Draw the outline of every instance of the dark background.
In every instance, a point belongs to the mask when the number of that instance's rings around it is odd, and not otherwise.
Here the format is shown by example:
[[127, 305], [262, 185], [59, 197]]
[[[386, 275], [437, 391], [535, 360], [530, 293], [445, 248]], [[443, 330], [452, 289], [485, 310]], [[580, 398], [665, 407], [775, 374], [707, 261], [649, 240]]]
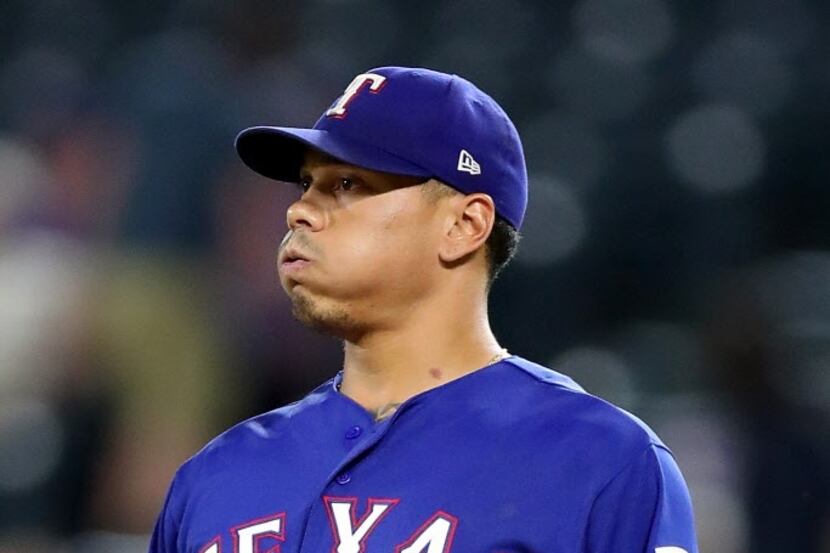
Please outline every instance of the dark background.
[[830, 51], [828, 2], [801, 0], [682, 1], [677, 0], [481, 1], [207, 1], [1, 0], [0, 5], [0, 552], [142, 552], [173, 470], [207, 440], [235, 421], [295, 399], [340, 369], [340, 345], [294, 323], [275, 277], [274, 258], [293, 191], [245, 170], [231, 147], [237, 131], [252, 124], [311, 125], [356, 74], [378, 65], [418, 65], [454, 72], [471, 79], [500, 102], [517, 124], [525, 145], [531, 179], [530, 204], [519, 255], [493, 289], [491, 313], [496, 334], [511, 351], [570, 374], [587, 388], [646, 418], [675, 452], [694, 496], [702, 551], [772, 553], [830, 551], [830, 433]]

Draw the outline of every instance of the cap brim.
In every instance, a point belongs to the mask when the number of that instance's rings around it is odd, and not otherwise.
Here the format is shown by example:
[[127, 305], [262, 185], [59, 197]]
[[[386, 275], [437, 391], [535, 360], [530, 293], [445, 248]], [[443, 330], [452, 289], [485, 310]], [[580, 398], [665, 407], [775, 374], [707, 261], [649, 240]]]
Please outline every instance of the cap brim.
[[235, 146], [239, 156], [246, 165], [261, 175], [277, 180], [297, 183], [305, 152], [310, 146], [341, 161], [368, 169], [403, 175], [423, 177], [432, 177], [430, 173], [417, 165], [389, 153], [382, 149], [337, 136], [325, 130], [284, 127], [257, 126], [248, 128], [240, 132], [235, 141]]

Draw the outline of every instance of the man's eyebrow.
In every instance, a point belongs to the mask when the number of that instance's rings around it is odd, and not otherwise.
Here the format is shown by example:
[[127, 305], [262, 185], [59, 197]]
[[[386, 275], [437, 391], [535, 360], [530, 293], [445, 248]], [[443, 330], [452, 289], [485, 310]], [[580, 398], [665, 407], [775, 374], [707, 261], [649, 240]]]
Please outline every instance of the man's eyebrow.
[[357, 170], [360, 168], [356, 168], [348, 164], [333, 158], [314, 162], [310, 164], [304, 161], [300, 166], [299, 171], [300, 175], [304, 173], [308, 174], [315, 168], [346, 168], [352, 170]]

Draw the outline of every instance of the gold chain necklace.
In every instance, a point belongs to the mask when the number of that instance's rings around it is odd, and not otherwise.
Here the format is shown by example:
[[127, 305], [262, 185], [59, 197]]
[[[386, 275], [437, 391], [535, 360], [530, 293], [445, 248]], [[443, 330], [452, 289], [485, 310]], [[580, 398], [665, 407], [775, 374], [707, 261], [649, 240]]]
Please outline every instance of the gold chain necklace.
[[[486, 362], [484, 366], [488, 366], [507, 358], [511, 355], [506, 348], [503, 348], [498, 352]], [[342, 380], [336, 383], [336, 390], [340, 391], [342, 383]]]
[[485, 366], [491, 365], [510, 356], [510, 354], [506, 348], [502, 348], [499, 352], [494, 355], [491, 359], [486, 362]]

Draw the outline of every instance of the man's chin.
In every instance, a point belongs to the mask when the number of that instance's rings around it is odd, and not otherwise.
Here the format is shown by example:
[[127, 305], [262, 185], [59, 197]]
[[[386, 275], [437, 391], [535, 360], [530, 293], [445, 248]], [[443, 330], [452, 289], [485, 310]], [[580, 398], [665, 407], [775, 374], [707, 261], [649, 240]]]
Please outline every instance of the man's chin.
[[352, 318], [346, 310], [337, 306], [323, 306], [320, 302], [310, 298], [303, 292], [295, 288], [289, 295], [292, 302], [292, 311], [295, 318], [305, 325], [321, 333], [344, 339], [348, 339], [359, 331], [360, 324]]

